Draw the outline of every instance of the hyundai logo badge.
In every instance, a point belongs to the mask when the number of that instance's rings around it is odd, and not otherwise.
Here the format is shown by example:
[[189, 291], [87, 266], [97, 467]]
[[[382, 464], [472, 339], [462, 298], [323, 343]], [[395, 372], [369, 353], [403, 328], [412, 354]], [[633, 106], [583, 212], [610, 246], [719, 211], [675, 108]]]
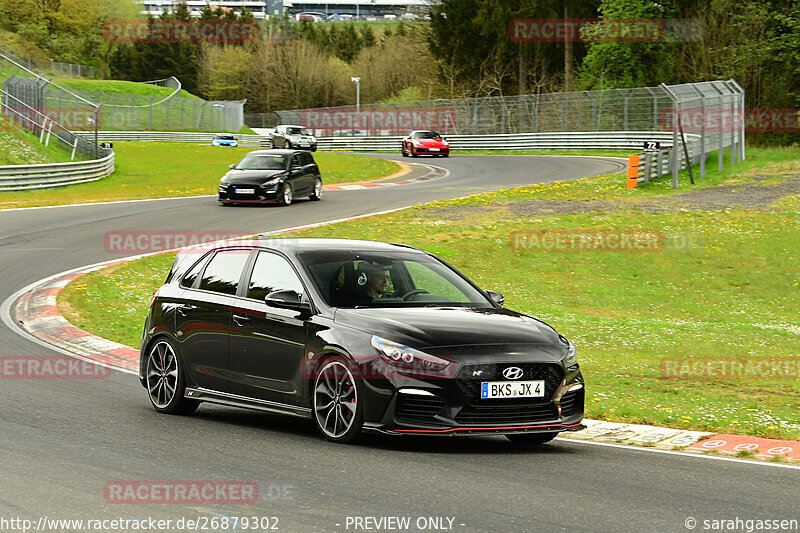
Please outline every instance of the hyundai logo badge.
[[503, 377], [510, 380], [514, 380], [518, 379], [522, 377], [524, 372], [521, 368], [517, 367], [507, 367], [502, 373]]

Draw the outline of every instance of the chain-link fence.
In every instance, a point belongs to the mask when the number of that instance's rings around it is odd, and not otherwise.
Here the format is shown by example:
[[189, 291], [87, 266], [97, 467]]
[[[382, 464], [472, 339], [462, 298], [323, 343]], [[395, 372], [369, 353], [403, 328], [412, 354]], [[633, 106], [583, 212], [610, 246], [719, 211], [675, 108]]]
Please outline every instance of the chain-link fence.
[[14, 55], [11, 51], [0, 47], [0, 53], [12, 59], [17, 63], [25, 66], [28, 70], [37, 71], [41, 74], [47, 73], [61, 77], [80, 77], [95, 78], [95, 70], [93, 66], [54, 61], [41, 60], [30, 57], [24, 59]]
[[[245, 101], [206, 101], [181, 91], [180, 84], [175, 77], [145, 83], [167, 87], [174, 90], [158, 94], [127, 94], [98, 91], [74, 91], [78, 96], [100, 104], [100, 127], [104, 130], [131, 131], [143, 130], [158, 131], [224, 131], [239, 132], [244, 123], [243, 109]], [[60, 115], [75, 108], [80, 108], [81, 101], [68, 96], [56, 89], [46, 88], [45, 93], [47, 105]]]
[[[35, 88], [31, 83], [20, 85], [23, 93], [28, 92], [28, 98], [22, 99], [4, 89], [0, 89], [0, 113], [5, 119], [4, 127], [15, 127], [20, 130], [31, 133], [38, 136], [41, 143], [47, 147], [51, 143], [58, 144], [69, 153], [71, 161], [79, 154], [88, 158], [98, 159], [113, 153], [110, 149], [102, 147], [90, 140], [78, 136], [39, 108], [30, 105], [26, 102], [32, 101], [36, 102], [37, 96], [30, 97]], [[36, 80], [25, 80], [26, 81], [36, 83]]]

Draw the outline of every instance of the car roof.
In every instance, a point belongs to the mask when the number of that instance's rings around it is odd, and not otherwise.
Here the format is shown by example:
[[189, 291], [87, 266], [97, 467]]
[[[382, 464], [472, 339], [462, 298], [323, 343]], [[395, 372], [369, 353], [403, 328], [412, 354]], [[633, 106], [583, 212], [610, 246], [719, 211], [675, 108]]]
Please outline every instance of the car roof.
[[305, 126], [294, 124], [281, 124], [276, 127], [294, 127], [305, 128]]
[[259, 247], [269, 248], [289, 252], [303, 252], [308, 251], [331, 250], [362, 252], [384, 252], [404, 250], [426, 253], [419, 249], [408, 245], [364, 240], [325, 238], [290, 238], [286, 239], [276, 238], [267, 238], [256, 241]]
[[300, 152], [307, 152], [303, 150], [285, 149], [265, 149], [263, 150], [257, 150], [249, 152], [245, 155], [289, 155], [294, 154]]

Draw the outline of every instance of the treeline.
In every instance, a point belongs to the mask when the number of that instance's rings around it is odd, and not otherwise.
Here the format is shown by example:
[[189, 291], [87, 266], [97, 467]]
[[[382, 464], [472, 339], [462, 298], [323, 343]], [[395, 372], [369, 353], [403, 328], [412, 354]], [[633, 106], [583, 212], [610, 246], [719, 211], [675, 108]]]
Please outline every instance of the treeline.
[[425, 36], [418, 27], [414, 28], [399, 23], [394, 31], [389, 30], [377, 35], [370, 26], [349, 23], [320, 25], [305, 22], [298, 24], [285, 21], [272, 21], [262, 32], [262, 38], [250, 45], [204, 45], [199, 56], [199, 90], [209, 99], [232, 99], [247, 98], [247, 111], [260, 112], [273, 110], [346, 105], [355, 103], [355, 86], [350, 79], [353, 75], [361, 78], [361, 101], [366, 103], [409, 97], [404, 91], [415, 88], [410, 97], [419, 99], [440, 95], [442, 88], [436, 79], [435, 62], [429, 51]]
[[[118, 44], [103, 38], [103, 26], [109, 19], [138, 17], [136, 0], [0, 0], [0, 24], [51, 51], [57, 60], [105, 66], [112, 76], [137, 81], [176, 75], [186, 88], [210, 99], [247, 99], [250, 112], [354, 104], [355, 88], [349, 77], [360, 76], [362, 102], [458, 97], [507, 95], [576, 90], [630, 87], [733, 78], [745, 88], [748, 108], [800, 108], [800, 3], [795, 0], [659, 0], [438, 0], [431, 3], [430, 21], [410, 24], [304, 23], [274, 20], [259, 23], [259, 38], [242, 44], [152, 43]], [[526, 43], [514, 38], [512, 21], [520, 19], [544, 21], [602, 21], [576, 39], [537, 39]], [[602, 24], [625, 21], [661, 21], [679, 32], [654, 39], [603, 39]], [[191, 17], [185, 5], [179, 3], [173, 13], [165, 13], [159, 20], [185, 20]], [[238, 18], [234, 12], [206, 7], [200, 18]]]
[[[95, 67], [96, 72], [107, 75], [112, 57], [118, 46], [107, 39], [104, 31], [107, 22], [114, 20], [128, 20], [140, 18], [141, 4], [136, 0], [0, 0], [0, 27], [16, 34], [33, 47], [31, 55], [36, 56], [38, 51], [56, 61], [89, 65]], [[26, 49], [20, 53], [28, 53]]]

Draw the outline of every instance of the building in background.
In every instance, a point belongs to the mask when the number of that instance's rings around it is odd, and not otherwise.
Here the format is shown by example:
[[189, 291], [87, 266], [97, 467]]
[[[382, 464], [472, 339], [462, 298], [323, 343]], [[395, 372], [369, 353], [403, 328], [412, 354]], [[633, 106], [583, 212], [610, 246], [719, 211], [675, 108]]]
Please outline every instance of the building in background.
[[395, 18], [416, 19], [425, 17], [432, 0], [261, 0], [141, 0], [143, 15], [159, 16], [166, 10], [172, 11], [180, 3], [185, 3], [194, 16], [198, 16], [206, 3], [214, 7], [220, 6], [224, 9], [231, 9], [238, 13], [245, 7], [252, 11], [256, 19], [264, 19], [271, 15], [281, 17], [284, 13], [296, 18], [302, 13], [310, 13], [316, 15], [317, 20], [327, 20], [330, 16], [339, 19], [378, 20], [385, 18]]

